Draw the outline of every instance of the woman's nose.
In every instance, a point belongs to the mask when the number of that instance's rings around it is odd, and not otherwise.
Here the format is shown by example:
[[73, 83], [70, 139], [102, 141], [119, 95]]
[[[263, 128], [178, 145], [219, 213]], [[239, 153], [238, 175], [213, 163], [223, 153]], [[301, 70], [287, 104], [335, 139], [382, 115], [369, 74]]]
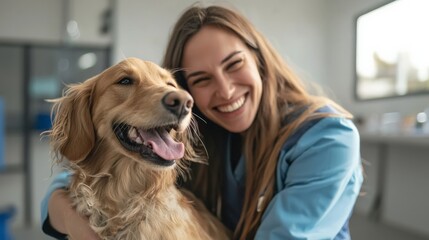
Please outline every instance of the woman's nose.
[[216, 92], [218, 96], [223, 98], [226, 99], [230, 99], [234, 96], [233, 95], [235, 88], [233, 82], [227, 76], [223, 75], [217, 77], [217, 87]]

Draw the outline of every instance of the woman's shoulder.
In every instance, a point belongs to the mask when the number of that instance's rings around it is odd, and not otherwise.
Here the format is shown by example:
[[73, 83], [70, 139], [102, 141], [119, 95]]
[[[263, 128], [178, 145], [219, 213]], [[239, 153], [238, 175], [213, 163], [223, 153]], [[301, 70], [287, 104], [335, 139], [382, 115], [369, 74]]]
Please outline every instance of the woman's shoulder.
[[312, 179], [316, 176], [321, 179], [324, 178], [335, 178], [340, 179], [349, 177], [354, 174], [360, 174], [360, 166], [361, 162], [360, 155], [360, 145], [359, 134], [355, 126], [351, 120], [343, 117], [327, 117], [321, 119], [302, 134], [298, 140], [291, 146], [284, 148], [279, 157], [279, 161], [277, 167], [277, 179], [278, 191], [295, 182], [307, 179]]
[[353, 142], [355, 141], [359, 141], [359, 133], [355, 125], [352, 120], [344, 117], [332, 116], [326, 117], [321, 119], [310, 128], [302, 135], [302, 139], [312, 142], [315, 142], [321, 139], [343, 140], [348, 139]]
[[352, 120], [344, 117], [338, 117], [334, 116], [332, 117], [326, 117], [321, 119], [304, 133], [303, 133], [301, 139], [297, 142], [297, 146], [308, 147], [325, 143], [337, 143], [342, 145], [359, 146], [359, 133], [357, 129]]
[[296, 145], [297, 142], [304, 143], [316, 142], [319, 138], [341, 138], [335, 135], [346, 135], [353, 138], [349, 140], [359, 140], [359, 133], [352, 120], [343, 116], [337, 114], [338, 112], [333, 108], [329, 106], [324, 106], [326, 107], [321, 108], [316, 111], [316, 114], [321, 113], [330, 113], [334, 115], [313, 119], [308, 120], [301, 124], [286, 141], [282, 147], [288, 149]]
[[326, 117], [317, 120], [303, 131], [297, 136], [293, 136], [285, 142], [283, 149], [283, 154], [287, 156], [288, 161], [292, 161], [303, 155], [314, 155], [312, 154], [326, 155], [321, 152], [330, 153], [337, 156], [340, 155], [352, 155], [356, 156], [359, 155], [360, 137], [357, 129], [352, 120], [344, 117], [331, 116], [330, 117]]
[[355, 165], [360, 159], [360, 139], [358, 130], [352, 120], [344, 117], [337, 117], [333, 116], [323, 118], [318, 121], [302, 134], [302, 135], [290, 149], [284, 149], [288, 156], [287, 159], [292, 162], [298, 159], [318, 159], [319, 162], [321, 158], [331, 159], [328, 161], [340, 161], [344, 164], [351, 164]]

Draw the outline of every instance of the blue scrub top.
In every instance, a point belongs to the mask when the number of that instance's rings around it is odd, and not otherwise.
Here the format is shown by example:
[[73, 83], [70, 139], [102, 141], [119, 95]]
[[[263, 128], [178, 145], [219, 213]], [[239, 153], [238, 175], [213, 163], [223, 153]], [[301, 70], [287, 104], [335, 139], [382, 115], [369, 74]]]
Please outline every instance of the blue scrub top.
[[[350, 234], [348, 230], [348, 222], [363, 181], [360, 153], [360, 141], [358, 132], [351, 120], [338, 117], [327, 117], [310, 123], [302, 127], [286, 141], [279, 156], [276, 172], [276, 193], [263, 214], [260, 225], [256, 233], [255, 239], [267, 240], [286, 239], [350, 239]], [[226, 182], [223, 194], [223, 216], [227, 226], [234, 229], [241, 212], [242, 200], [244, 194], [245, 162], [243, 156], [239, 161], [235, 169], [231, 169], [230, 154], [226, 155]]]

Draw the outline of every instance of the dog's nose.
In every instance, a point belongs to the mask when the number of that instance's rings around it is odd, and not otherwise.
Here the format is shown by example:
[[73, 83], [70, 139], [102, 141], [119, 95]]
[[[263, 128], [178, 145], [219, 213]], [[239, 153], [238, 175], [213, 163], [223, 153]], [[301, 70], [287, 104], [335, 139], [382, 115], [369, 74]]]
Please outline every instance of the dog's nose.
[[192, 97], [186, 92], [185, 91], [181, 92], [170, 92], [165, 95], [162, 99], [162, 103], [167, 110], [174, 114], [180, 119], [186, 115], [191, 111], [193, 105], [193, 101]]

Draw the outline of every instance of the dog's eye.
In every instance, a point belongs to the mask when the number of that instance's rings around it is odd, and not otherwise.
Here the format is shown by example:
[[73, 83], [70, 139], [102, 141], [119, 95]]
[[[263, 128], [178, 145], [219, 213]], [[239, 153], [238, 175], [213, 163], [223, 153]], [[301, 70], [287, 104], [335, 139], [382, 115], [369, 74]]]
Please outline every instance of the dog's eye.
[[168, 87], [169, 86], [176, 87], [176, 85], [175, 84], [171, 82], [167, 82]]
[[133, 84], [133, 80], [129, 78], [125, 78], [121, 79], [118, 83], [118, 84], [125, 85], [129, 85]]

